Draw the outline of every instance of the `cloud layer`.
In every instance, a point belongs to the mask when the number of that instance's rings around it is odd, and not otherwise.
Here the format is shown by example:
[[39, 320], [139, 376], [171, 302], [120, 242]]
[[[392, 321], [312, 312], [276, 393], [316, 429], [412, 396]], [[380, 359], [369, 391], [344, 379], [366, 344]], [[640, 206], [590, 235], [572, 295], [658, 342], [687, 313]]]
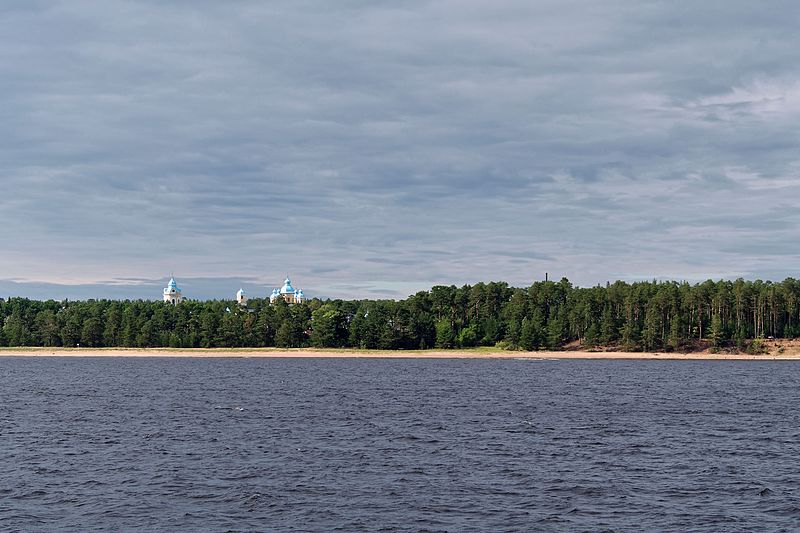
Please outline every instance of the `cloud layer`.
[[[464, 0], [378, 2], [344, 1], [20, 1], [10, 0], [0, 10], [0, 279], [85, 286], [77, 295], [94, 298], [112, 278], [204, 278], [203, 297], [228, 296], [239, 280], [262, 287], [278, 286], [287, 271], [310, 296], [401, 297], [434, 284], [503, 279], [522, 286], [549, 273], [584, 285], [618, 279], [796, 276], [800, 192], [798, 24], [800, 8], [795, 2], [705, 2], [544, 0], [491, 2]], [[140, 285], [141, 297], [153, 296], [147, 283]]]

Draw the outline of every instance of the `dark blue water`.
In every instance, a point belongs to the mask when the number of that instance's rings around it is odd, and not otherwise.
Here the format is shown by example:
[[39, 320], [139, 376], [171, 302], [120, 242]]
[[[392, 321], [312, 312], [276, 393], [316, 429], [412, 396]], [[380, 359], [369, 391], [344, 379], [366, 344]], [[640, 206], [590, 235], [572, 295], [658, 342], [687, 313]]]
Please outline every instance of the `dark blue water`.
[[142, 359], [0, 358], [0, 529], [27, 531], [567, 531], [584, 530], [645, 531], [796, 531], [800, 525], [800, 363], [785, 362], [241, 359]]

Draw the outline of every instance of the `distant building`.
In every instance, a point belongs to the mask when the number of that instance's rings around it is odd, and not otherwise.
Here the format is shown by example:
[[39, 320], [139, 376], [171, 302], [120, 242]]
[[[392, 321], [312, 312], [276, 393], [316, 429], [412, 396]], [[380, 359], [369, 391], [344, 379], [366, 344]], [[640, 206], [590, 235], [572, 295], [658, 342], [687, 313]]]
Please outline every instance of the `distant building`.
[[183, 298], [181, 291], [173, 276], [170, 280], [167, 287], [163, 289], [163, 298], [164, 302], [170, 303], [174, 305], [180, 304]]
[[281, 298], [288, 304], [302, 303], [305, 299], [302, 289], [296, 289], [292, 286], [290, 278], [287, 276], [281, 289], [274, 289], [270, 297], [270, 303], [273, 303]]
[[236, 299], [239, 305], [242, 306], [246, 306], [247, 304], [248, 297], [247, 297], [245, 292], [241, 287], [238, 292], [236, 294]]

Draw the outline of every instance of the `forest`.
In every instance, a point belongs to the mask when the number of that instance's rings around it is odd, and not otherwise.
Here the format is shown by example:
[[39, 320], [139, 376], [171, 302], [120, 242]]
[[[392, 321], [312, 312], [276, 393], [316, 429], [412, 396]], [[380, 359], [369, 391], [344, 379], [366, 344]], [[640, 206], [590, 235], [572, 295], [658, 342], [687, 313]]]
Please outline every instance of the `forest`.
[[0, 346], [89, 347], [171, 347], [175, 348], [216, 347], [300, 347], [404, 350], [411, 349], [445, 349], [489, 346], [514, 350], [560, 349], [572, 347], [636, 350], [690, 351], [702, 344], [717, 349], [757, 350], [759, 339], [800, 337], [800, 281], [790, 278], [782, 282], [734, 280], [708, 281], [696, 284], [669, 281], [623, 282], [583, 288], [574, 286], [567, 280], [536, 282], [526, 288], [514, 288], [501, 281], [462, 286], [436, 286], [402, 300], [311, 300], [291, 307], [281, 300], [272, 306], [267, 299], [251, 299], [244, 308], [232, 300], [187, 301], [175, 306], [158, 301], [133, 300], [42, 301], [19, 298], [0, 299]]

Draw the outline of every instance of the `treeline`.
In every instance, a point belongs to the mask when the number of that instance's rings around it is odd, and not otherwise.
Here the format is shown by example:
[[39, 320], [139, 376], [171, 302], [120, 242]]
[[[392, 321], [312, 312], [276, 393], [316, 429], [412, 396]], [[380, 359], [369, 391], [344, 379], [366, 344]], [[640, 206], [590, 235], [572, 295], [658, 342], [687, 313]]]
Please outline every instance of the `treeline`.
[[800, 337], [800, 282], [790, 278], [780, 283], [737, 280], [693, 284], [674, 282], [619, 282], [588, 288], [574, 287], [568, 280], [537, 282], [527, 288], [513, 288], [502, 282], [481, 283], [471, 286], [437, 286], [402, 300], [312, 300], [292, 307], [281, 301], [274, 305], [263, 299], [252, 299], [244, 309], [232, 301], [188, 301], [176, 306], [154, 301], [38, 301], [20, 298], [0, 299], [0, 346], [133, 347], [330, 347], [384, 349], [415, 349], [496, 346], [512, 349], [557, 349], [570, 345], [614, 347], [627, 350], [683, 350], [703, 341], [717, 347], [730, 346], [746, 347], [753, 339], [768, 337]]

